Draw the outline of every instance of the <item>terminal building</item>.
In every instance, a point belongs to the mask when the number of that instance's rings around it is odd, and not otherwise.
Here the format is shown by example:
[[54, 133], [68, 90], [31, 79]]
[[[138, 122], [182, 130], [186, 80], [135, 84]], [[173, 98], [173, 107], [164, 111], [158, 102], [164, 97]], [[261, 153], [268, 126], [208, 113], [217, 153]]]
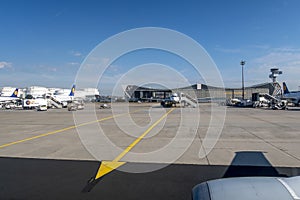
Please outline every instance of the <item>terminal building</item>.
[[[159, 99], [163, 99], [170, 96], [173, 93], [183, 93], [188, 95], [196, 99], [215, 98], [213, 99], [224, 98], [228, 99], [233, 98], [242, 98], [242, 88], [224, 88], [209, 86], [205, 84], [196, 84], [182, 88], [170, 89], [157, 89], [144, 87], [140, 87], [135, 85], [128, 85], [124, 91], [126, 100], [135, 100], [140, 99], [138, 100], [153, 101], [158, 101]], [[258, 93], [262, 94], [263, 93], [272, 94], [274, 90], [274, 87], [272, 83], [263, 83], [261, 84], [255, 85], [248, 87], [244, 87], [244, 93], [245, 99], [251, 99], [253, 95]]]
[[146, 87], [142, 87], [134, 85], [128, 85], [125, 90], [124, 92], [125, 94], [125, 99], [129, 101], [145, 100], [150, 101], [148, 100], [155, 101], [156, 101], [160, 99], [164, 99], [172, 95], [172, 90], [168, 89], [158, 89]]

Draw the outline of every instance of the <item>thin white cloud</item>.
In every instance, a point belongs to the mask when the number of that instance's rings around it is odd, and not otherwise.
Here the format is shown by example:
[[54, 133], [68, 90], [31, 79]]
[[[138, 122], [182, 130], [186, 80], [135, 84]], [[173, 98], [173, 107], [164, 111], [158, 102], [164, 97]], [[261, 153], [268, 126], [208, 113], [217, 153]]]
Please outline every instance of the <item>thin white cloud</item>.
[[270, 69], [276, 67], [283, 71], [283, 74], [278, 77], [278, 81], [285, 81], [289, 84], [290, 88], [297, 89], [300, 84], [300, 49], [283, 47], [281, 48], [276, 48], [272, 49], [266, 54], [258, 58], [257, 58], [250, 62], [251, 67], [250, 65], [247, 69], [247, 75], [250, 80], [265, 81], [272, 81], [268, 77], [269, 72], [270, 74]]
[[294, 68], [298, 70], [300, 70], [300, 65], [299, 67], [300, 61], [300, 49], [293, 48], [289, 48], [283, 47], [285, 48], [278, 48], [272, 49], [269, 53], [254, 60], [254, 63], [256, 63], [261, 66], [263, 65], [276, 66], [280, 68]]
[[62, 15], [63, 13], [63, 11], [61, 11], [57, 12], [54, 16], [54, 17], [58, 17]]
[[77, 62], [70, 62], [66, 64], [69, 64], [67, 65], [74, 66], [79, 66], [81, 64]]
[[299, 48], [287, 47], [281, 47], [279, 48], [274, 48], [274, 51], [281, 52], [295, 53], [299, 52], [297, 53], [300, 53], [300, 49]]
[[[278, 80], [280, 83], [284, 81], [288, 83], [290, 90], [297, 90], [300, 85], [300, 48], [287, 47], [271, 48], [266, 45], [252, 45], [251, 48], [257, 49], [257, 53], [260, 53], [261, 56], [251, 59], [246, 60], [246, 64], [244, 67], [244, 71], [245, 85], [248, 86], [266, 82], [271, 82], [271, 79], [269, 77], [271, 67], [272, 68], [278, 68], [283, 71], [282, 75], [278, 76]], [[241, 87], [241, 69], [237, 68], [233, 70], [226, 70], [222, 72], [224, 82], [226, 86], [233, 87]]]
[[78, 57], [82, 56], [82, 53], [78, 51], [73, 50], [69, 53], [71, 53], [71, 55], [74, 55], [72, 56]]
[[57, 72], [57, 68], [55, 67], [49, 67], [48, 70], [52, 72]]
[[12, 66], [12, 63], [7, 62], [3, 61], [1, 61], [0, 64], [0, 69], [8, 68]]

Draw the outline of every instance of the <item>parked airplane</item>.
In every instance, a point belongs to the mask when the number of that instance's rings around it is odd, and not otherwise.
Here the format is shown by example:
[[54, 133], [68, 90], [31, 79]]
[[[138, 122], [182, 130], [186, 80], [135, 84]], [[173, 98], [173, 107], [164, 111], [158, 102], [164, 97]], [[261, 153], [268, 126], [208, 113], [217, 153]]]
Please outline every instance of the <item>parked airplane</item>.
[[20, 99], [17, 97], [18, 93], [18, 88], [16, 88], [12, 94], [11, 96], [0, 96], [0, 103], [7, 103], [14, 102]]
[[75, 92], [75, 85], [73, 85], [69, 94], [70, 95], [63, 94], [65, 93], [61, 94], [54, 94], [53, 97], [55, 100], [62, 104], [63, 107], [66, 107], [69, 101], [73, 101]]
[[231, 106], [244, 107], [251, 107], [253, 106], [253, 102], [249, 99], [244, 99], [236, 98], [232, 98], [234, 99], [230, 99], [227, 103], [227, 105]]
[[177, 93], [173, 93], [170, 97], [161, 101], [161, 105], [164, 107], [172, 107], [173, 105], [176, 106], [176, 104], [183, 104], [183, 106], [187, 106], [188, 105], [193, 107], [197, 107], [197, 103], [198, 103], [196, 99], [194, 99], [188, 95], [181, 92], [179, 96]]
[[284, 99], [288, 101], [289, 102], [293, 103], [295, 106], [299, 106], [300, 104], [300, 91], [294, 91], [290, 92], [288, 89], [288, 88], [285, 82], [283, 82], [283, 95], [282, 99]]
[[173, 105], [176, 106], [176, 104], [180, 103], [180, 98], [177, 93], [173, 93], [171, 96], [161, 101], [161, 105], [164, 107], [172, 107]]

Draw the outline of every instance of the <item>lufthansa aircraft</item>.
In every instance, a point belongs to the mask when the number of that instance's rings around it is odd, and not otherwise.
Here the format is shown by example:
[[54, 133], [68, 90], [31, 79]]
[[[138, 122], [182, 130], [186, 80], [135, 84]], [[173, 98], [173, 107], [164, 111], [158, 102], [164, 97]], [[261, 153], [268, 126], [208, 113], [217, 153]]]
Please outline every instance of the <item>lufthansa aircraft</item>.
[[300, 91], [295, 91], [291, 92], [289, 91], [287, 86], [285, 82], [283, 82], [283, 98], [281, 98], [287, 100], [287, 101], [292, 103], [296, 105], [294, 106], [299, 106], [300, 104]]
[[75, 85], [73, 85], [69, 94], [70, 95], [64, 94], [54, 94], [53, 97], [54, 99], [63, 105], [63, 107], [66, 107], [68, 102], [73, 100], [74, 99], [75, 89]]
[[17, 97], [18, 93], [18, 88], [16, 88], [12, 94], [11, 96], [0, 96], [0, 103], [8, 103], [17, 101], [19, 98]]

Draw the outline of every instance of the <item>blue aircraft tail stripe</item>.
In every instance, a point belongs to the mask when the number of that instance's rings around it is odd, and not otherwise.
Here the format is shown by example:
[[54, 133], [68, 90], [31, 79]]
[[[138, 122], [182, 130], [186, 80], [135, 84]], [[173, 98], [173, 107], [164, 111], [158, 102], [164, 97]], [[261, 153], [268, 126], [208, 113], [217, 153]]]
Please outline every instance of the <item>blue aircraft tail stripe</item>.
[[16, 88], [10, 97], [17, 97], [18, 95], [18, 88]]
[[74, 96], [75, 92], [75, 85], [73, 85], [70, 92], [69, 96]]
[[283, 90], [284, 94], [286, 94], [290, 93], [287, 86], [285, 82], [283, 82]]

